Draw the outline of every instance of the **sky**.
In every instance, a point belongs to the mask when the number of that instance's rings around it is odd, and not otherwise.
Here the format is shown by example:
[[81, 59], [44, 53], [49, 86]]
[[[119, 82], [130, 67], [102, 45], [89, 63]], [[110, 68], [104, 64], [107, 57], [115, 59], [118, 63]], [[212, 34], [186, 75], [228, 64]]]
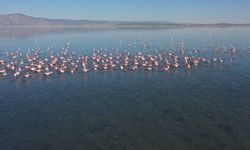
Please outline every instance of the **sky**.
[[31, 16], [49, 18], [72, 19], [106, 20], [142, 21], [166, 21], [186, 23], [223, 23], [221, 22], [230, 23], [250, 23], [250, 0], [170, 0], [101, 0], [0, 0], [0, 14], [21, 13]]

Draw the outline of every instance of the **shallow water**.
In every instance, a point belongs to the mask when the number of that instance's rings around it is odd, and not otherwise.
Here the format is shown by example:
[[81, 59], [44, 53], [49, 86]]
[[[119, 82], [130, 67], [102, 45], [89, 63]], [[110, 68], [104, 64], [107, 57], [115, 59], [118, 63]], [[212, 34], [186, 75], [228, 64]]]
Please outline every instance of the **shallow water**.
[[127, 150], [134, 149], [138, 150], [167, 149], [227, 149], [247, 150], [250, 146], [250, 71], [249, 67], [250, 59], [248, 49], [250, 45], [250, 28], [201, 28], [141, 29], [133, 30], [129, 29], [111, 30], [92, 30], [40, 33], [23, 36], [19, 36], [12, 33], [11, 36], [0, 36], [0, 49], [3, 57], [6, 50], [13, 51], [20, 48], [24, 51], [28, 48], [39, 47], [44, 50], [49, 46], [56, 51], [62, 48], [66, 42], [71, 42], [72, 49], [78, 53], [92, 54], [92, 48], [103, 49], [108, 52], [113, 50], [122, 51], [128, 48], [132, 53], [143, 50], [149, 52], [154, 50], [170, 48], [171, 44], [183, 41], [188, 49], [198, 48], [207, 49], [222, 45], [238, 47], [238, 54], [231, 64], [210, 64], [191, 68], [189, 71], [182, 69], [165, 72], [160, 71], [150, 72], [139, 70], [135, 72], [125, 72], [117, 71], [80, 73], [73, 75], [69, 74], [61, 75], [56, 75], [50, 78], [39, 76], [26, 80], [0, 80], [0, 147], [5, 150], [28, 149], [82, 149]]

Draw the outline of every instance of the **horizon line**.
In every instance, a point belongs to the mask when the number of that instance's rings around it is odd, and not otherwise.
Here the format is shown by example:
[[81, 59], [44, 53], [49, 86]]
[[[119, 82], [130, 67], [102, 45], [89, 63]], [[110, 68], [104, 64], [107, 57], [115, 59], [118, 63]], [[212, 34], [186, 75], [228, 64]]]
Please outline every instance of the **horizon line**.
[[31, 17], [45, 19], [64, 20], [81, 21], [99, 21], [116, 22], [160, 22], [165, 23], [182, 24], [203, 24], [207, 25], [218, 24], [237, 24], [235, 25], [240, 24], [238, 25], [250, 24], [250, 22], [245, 23], [239, 22], [235, 23], [237, 22], [215, 22], [213, 23], [209, 22], [211, 23], [199, 22], [176, 22], [164, 20], [124, 20], [116, 19], [118, 20], [105, 19], [107, 20], [103, 19], [79, 19], [61, 18], [57, 18], [51, 17], [53, 18], [47, 17], [38, 16], [28, 15], [24, 13], [16, 12], [18, 13], [14, 13], [0, 14], [0, 15], [4, 16], [5, 14], [5, 16], [10, 15], [21, 15]]

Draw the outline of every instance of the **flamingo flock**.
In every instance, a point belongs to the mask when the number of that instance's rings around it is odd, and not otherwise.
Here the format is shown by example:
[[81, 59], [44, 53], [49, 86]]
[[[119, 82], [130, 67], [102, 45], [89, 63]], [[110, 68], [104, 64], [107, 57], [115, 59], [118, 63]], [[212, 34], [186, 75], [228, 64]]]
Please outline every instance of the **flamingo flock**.
[[[23, 78], [28, 79], [35, 75], [46, 76], [46, 77], [51, 76], [57, 74], [62, 74], [69, 73], [74, 74], [79, 72], [86, 73], [90, 71], [107, 71], [111, 70], [130, 71], [140, 70], [151, 71], [168, 71], [172, 69], [184, 68], [187, 69], [201, 65], [206, 64], [231, 63], [233, 61], [233, 57], [237, 52], [237, 47], [226, 48], [215, 48], [211, 50], [215, 57], [201, 57], [199, 49], [194, 49], [191, 55], [187, 54], [186, 50], [183, 45], [177, 50], [172, 48], [168, 50], [164, 51], [156, 51], [156, 50], [151, 53], [145, 52], [138, 52], [131, 54], [131, 52], [127, 50], [120, 53], [116, 52], [111, 53], [104, 52], [101, 50], [93, 50], [92, 55], [76, 55], [76, 53], [71, 51], [69, 44], [67, 42], [67, 46], [60, 51], [53, 53], [49, 47], [46, 52], [45, 52], [38, 48], [32, 50], [28, 48], [27, 52], [24, 52], [19, 49], [14, 52], [6, 52], [6, 55], [2, 58], [0, 58], [0, 78], [4, 79], [12, 77], [14, 79]], [[227, 58], [222, 58], [215, 55], [222, 51], [228, 54]]]

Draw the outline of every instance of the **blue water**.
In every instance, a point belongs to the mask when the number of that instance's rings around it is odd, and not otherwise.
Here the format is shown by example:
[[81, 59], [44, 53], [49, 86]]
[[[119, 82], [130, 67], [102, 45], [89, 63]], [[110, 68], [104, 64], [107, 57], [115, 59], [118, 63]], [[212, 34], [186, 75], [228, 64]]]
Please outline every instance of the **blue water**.
[[97, 30], [79, 30], [42, 33], [30, 32], [23, 37], [20, 33], [0, 36], [0, 43], [1, 57], [4, 57], [5, 51], [14, 51], [20, 48], [25, 51], [29, 48], [37, 48], [46, 49], [50, 46], [55, 52], [64, 47], [66, 42], [71, 42], [71, 49], [80, 54], [92, 54], [93, 49], [103, 49], [104, 52], [129, 50], [133, 53], [141, 51], [150, 53], [155, 50], [164, 50], [183, 41], [187, 49], [191, 50], [198, 47], [206, 56], [210, 56], [212, 48], [220, 46], [236, 46], [238, 51], [232, 63], [228, 64], [210, 64], [194, 67], [189, 70], [181, 69], [175, 69], [168, 72], [158, 71], [147, 72], [143, 70], [124, 72], [118, 70], [103, 72], [95, 72], [58, 75], [48, 78], [37, 76], [27, 80], [10, 80], [6, 79], [0, 80], [0, 149], [7, 150], [59, 149], [120, 150], [151, 150], [155, 149], [160, 150], [172, 149], [209, 150], [213, 149], [224, 150], [248, 150], [250, 146], [250, 71], [249, 67], [250, 61], [250, 28], [181, 28], [159, 29], [131, 29]]

